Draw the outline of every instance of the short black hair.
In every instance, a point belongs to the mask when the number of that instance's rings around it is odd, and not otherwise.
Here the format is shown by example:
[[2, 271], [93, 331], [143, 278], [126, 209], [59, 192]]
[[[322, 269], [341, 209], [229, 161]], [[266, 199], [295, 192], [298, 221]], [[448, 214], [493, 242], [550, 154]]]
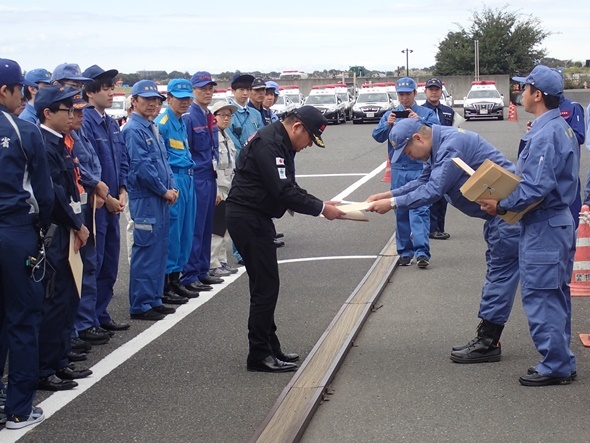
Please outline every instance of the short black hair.
[[[23, 85], [19, 84], [12, 84], [8, 85], [5, 85], [7, 90], [14, 94], [14, 93], [17, 88], [19, 89], [23, 87]], [[0, 86], [4, 86], [2, 85], [0, 85]]]
[[52, 103], [49, 107], [42, 109], [37, 110], [37, 117], [38, 117], [41, 124], [45, 122], [46, 119], [44, 113], [44, 109], [48, 109], [53, 113], [57, 113], [59, 108], [60, 110], [60, 105], [62, 104], [69, 108], [73, 108], [73, 102], [72, 98], [68, 98], [63, 100]]
[[545, 94], [545, 93], [531, 84], [527, 84], [530, 89], [532, 93], [538, 90], [542, 93], [542, 96], [545, 107], [550, 110], [552, 109], [556, 109], [559, 107], [560, 97], [558, 96], [554, 96]]
[[233, 84], [232, 83], [231, 88], [232, 90], [243, 89], [252, 89], [252, 84], [247, 82], [237, 82]]
[[114, 79], [110, 77], [104, 77], [98, 76], [90, 82], [85, 84], [83, 90], [83, 99], [88, 101], [87, 92], [94, 93], [100, 92], [104, 86], [105, 87], [111, 88], [115, 86]]
[[26, 100], [29, 101], [32, 99], [32, 95], [29, 88], [31, 88], [31, 86], [25, 86], [27, 85], [23, 86], [23, 94]]

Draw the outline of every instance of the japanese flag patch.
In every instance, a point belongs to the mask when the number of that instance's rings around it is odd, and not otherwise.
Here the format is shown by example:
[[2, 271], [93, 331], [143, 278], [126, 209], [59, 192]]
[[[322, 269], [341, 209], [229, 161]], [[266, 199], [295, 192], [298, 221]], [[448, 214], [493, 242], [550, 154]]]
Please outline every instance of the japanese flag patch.
[[280, 180], [281, 179], [287, 179], [286, 172], [286, 168], [282, 167], [283, 168], [277, 168]]
[[276, 157], [276, 164], [277, 166], [281, 165], [285, 165], [285, 161], [284, 158], [278, 157]]

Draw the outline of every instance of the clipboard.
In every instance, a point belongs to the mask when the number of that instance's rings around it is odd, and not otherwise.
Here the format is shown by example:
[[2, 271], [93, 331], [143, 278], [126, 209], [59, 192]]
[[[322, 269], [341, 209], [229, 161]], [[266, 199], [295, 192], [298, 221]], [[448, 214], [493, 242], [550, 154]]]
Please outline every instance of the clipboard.
[[81, 297], [81, 293], [83, 276], [83, 264], [81, 256], [80, 251], [76, 252], [74, 251], [75, 237], [74, 231], [72, 228], [70, 231], [69, 254], [69, 258], [68, 256], [70, 266], [76, 285], [77, 290], [79, 298]]

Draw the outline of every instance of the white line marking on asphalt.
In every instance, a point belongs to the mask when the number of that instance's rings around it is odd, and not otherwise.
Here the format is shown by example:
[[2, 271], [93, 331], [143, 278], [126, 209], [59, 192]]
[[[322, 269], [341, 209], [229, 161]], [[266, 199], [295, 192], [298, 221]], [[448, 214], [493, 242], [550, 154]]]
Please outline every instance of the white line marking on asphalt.
[[338, 177], [359, 176], [365, 176], [368, 174], [364, 173], [343, 173], [339, 174], [307, 174], [297, 175], [296, 173], [296, 178], [307, 178], [326, 177]]
[[[77, 388], [67, 391], [56, 392], [36, 406], [43, 408], [46, 420], [87, 390], [93, 386], [115, 369], [124, 363], [146, 346], [166, 332], [190, 314], [210, 300], [225, 288], [234, 282], [245, 272], [245, 267], [240, 267], [238, 273], [224, 278], [224, 284], [214, 285], [214, 289], [208, 292], [202, 292], [198, 298], [178, 307], [176, 313], [168, 316], [164, 319], [155, 323], [132, 339], [113, 351], [91, 368], [93, 373], [89, 378], [75, 380], [79, 383]], [[342, 200], [376, 175], [386, 167], [386, 161], [369, 174], [362, 174], [363, 178], [359, 180], [331, 200]], [[352, 259], [376, 259], [375, 254], [365, 256], [342, 256], [320, 257], [280, 260], [279, 264], [313, 261]], [[0, 443], [12, 443], [17, 441], [29, 431], [35, 428], [38, 424], [18, 430], [0, 430]]]

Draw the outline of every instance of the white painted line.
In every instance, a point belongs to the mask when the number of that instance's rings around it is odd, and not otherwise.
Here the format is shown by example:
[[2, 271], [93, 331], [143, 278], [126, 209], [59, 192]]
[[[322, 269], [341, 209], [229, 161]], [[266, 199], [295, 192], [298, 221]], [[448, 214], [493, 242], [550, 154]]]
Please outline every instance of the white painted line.
[[365, 176], [368, 174], [364, 173], [341, 173], [337, 174], [307, 174], [297, 175], [296, 173], [296, 178], [306, 178], [325, 177], [338, 177], [359, 176]]
[[365, 256], [338, 256], [316, 257], [293, 259], [279, 260], [278, 263], [280, 264], [293, 263], [313, 261], [332, 260], [340, 260], [363, 259], [375, 259], [379, 256], [375, 255], [367, 255]]
[[347, 188], [339, 194], [330, 200], [336, 201], [340, 201], [345, 198], [365, 183], [374, 177], [380, 172], [386, 168], [386, 162], [384, 162], [371, 172]]

